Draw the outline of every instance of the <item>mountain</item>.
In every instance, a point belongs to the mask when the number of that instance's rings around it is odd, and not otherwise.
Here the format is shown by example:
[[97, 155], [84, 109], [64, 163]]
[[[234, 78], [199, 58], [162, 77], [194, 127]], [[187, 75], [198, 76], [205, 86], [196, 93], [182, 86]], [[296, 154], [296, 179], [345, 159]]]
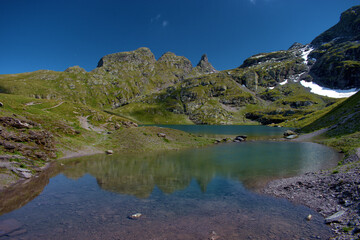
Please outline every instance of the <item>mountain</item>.
[[[143, 47], [133, 51], [109, 54], [101, 58], [94, 70], [87, 72], [79, 66], [71, 67], [62, 72], [43, 70], [30, 73], [0, 75], [0, 91], [4, 93], [22, 95], [39, 99], [52, 99], [81, 104], [124, 117], [140, 123], [213, 124], [282, 124], [291, 123], [296, 125], [297, 119], [307, 116], [332, 105], [339, 100], [318, 95], [314, 86], [320, 88], [317, 84], [330, 88], [351, 89], [360, 87], [359, 36], [360, 25], [359, 14], [360, 6], [355, 6], [342, 14], [338, 24], [316, 37], [310, 44], [295, 43], [287, 50], [257, 54], [248, 58], [237, 68], [218, 72], [211, 64], [205, 53], [195, 67], [187, 58], [167, 51], [157, 61], [150, 49]], [[304, 86], [313, 86], [311, 90]]]
[[342, 13], [340, 20], [337, 24], [314, 39], [310, 45], [314, 50], [310, 53], [309, 57], [315, 60], [314, 64], [311, 68], [310, 75], [316, 83], [326, 87], [342, 89], [356, 88], [360, 88], [360, 10], [360, 6], [355, 6]]
[[68, 68], [63, 72], [59, 72], [44, 70], [28, 73], [0, 75], [0, 91], [4, 93], [18, 94], [41, 99], [48, 99], [67, 100], [92, 106], [100, 109], [109, 108], [115, 108], [129, 103], [132, 99], [161, 90], [182, 80], [190, 76], [195, 76], [201, 74], [205, 74], [211, 71], [216, 71], [211, 65], [205, 56], [200, 62], [198, 66], [194, 68], [191, 63], [187, 58], [168, 52], [156, 60], [152, 52], [147, 48], [140, 48], [134, 51], [110, 54], [101, 58], [97, 66], [94, 70], [87, 72], [78, 66]]

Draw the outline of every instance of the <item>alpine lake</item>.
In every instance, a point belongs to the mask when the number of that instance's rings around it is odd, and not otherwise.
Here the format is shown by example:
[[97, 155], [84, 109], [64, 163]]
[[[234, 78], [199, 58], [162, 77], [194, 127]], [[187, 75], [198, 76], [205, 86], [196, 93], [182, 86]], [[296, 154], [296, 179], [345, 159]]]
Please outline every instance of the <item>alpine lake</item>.
[[[239, 143], [222, 143], [207, 147], [175, 151], [129, 154], [95, 155], [64, 160], [44, 172], [37, 178], [5, 196], [1, 197], [0, 227], [4, 230], [0, 234], [0, 240], [9, 239], [213, 239], [326, 239], [331, 235], [331, 231], [320, 215], [306, 207], [293, 204], [286, 200], [263, 195], [258, 192], [271, 180], [299, 175], [307, 172], [330, 168], [336, 165], [341, 156], [333, 149], [314, 143], [264, 140], [280, 138], [285, 129], [261, 126], [175, 126], [166, 126], [202, 135], [218, 137], [244, 135], [248, 135], [248, 141]], [[313, 217], [310, 222], [305, 219], [310, 213]]]

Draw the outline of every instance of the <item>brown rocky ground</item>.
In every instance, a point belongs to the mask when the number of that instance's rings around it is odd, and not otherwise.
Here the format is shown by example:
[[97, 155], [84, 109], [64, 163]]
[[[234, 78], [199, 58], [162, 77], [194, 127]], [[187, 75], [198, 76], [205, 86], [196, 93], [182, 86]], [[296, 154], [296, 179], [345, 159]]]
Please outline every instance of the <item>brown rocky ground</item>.
[[301, 204], [309, 207], [318, 212], [325, 217], [325, 223], [330, 225], [333, 231], [334, 235], [331, 239], [343, 240], [344, 239], [360, 239], [360, 158], [359, 154], [355, 154], [344, 160], [343, 164], [332, 170], [328, 170], [314, 173], [308, 173], [304, 175], [290, 178], [275, 180], [271, 182], [263, 189], [263, 193], [274, 196], [287, 199], [296, 204]]

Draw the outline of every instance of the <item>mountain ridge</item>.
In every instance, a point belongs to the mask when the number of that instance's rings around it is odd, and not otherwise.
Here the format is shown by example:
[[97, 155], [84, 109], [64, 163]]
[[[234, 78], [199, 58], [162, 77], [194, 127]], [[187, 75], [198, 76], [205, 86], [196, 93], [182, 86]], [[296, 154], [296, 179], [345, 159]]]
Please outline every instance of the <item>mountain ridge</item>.
[[[338, 101], [311, 93], [301, 84], [305, 82], [314, 82], [330, 88], [336, 87], [345, 89], [359, 86], [360, 62], [359, 63], [360, 45], [357, 41], [358, 25], [360, 6], [356, 6], [343, 13], [338, 24], [318, 36], [309, 44], [294, 43], [289, 49], [267, 53], [260, 53], [248, 58], [237, 68], [228, 70], [218, 71], [209, 62], [207, 55], [203, 55], [197, 65], [193, 66], [189, 59], [167, 51], [157, 60], [149, 48], [143, 47], [130, 51], [105, 55], [100, 59], [96, 68], [88, 72], [78, 66], [70, 67], [63, 72], [45, 71], [11, 75], [0, 75], [0, 88], [3, 92], [47, 99], [66, 100], [87, 105], [131, 118], [142, 115], [141, 119], [155, 119], [149, 115], [159, 115], [157, 122], [145, 121], [149, 123], [159, 123], [166, 122], [166, 116], [174, 120], [178, 116], [186, 122], [191, 121], [197, 124], [278, 124], [312, 113]], [[347, 36], [340, 41], [336, 36]], [[324, 43], [325, 39], [332, 41]]]

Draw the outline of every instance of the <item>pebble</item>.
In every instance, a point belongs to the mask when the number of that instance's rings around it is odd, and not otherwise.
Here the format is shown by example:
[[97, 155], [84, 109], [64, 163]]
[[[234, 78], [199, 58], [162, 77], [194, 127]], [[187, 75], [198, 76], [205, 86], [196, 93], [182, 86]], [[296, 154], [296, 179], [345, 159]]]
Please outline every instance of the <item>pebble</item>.
[[306, 218], [306, 220], [310, 221], [312, 219], [312, 215], [310, 213]]
[[133, 214], [127, 217], [130, 219], [135, 220], [139, 219], [142, 215], [141, 213], [137, 213]]

